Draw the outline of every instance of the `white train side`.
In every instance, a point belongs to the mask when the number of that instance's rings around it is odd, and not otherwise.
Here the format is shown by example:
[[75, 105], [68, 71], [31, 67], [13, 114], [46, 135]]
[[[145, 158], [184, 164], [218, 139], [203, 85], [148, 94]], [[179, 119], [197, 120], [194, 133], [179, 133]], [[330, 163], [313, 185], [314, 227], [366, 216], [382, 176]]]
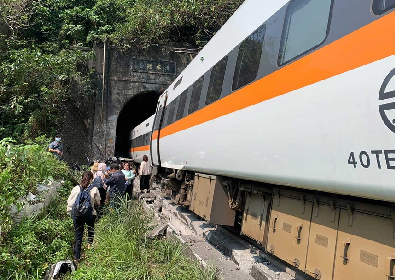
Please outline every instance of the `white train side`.
[[138, 164], [143, 161], [143, 155], [147, 155], [151, 164], [150, 147], [151, 135], [154, 116], [152, 116], [146, 120], [142, 123], [134, 128], [130, 133], [130, 152], [129, 156]]

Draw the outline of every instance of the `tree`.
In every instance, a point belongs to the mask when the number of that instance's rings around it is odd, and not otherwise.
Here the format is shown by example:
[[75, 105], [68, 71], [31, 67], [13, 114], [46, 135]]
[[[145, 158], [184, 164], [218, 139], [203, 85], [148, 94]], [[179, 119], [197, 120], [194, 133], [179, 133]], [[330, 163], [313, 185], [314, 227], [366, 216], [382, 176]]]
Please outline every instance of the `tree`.
[[29, 25], [30, 18], [33, 13], [31, 4], [32, 0], [0, 0], [0, 21], [2, 25], [6, 27], [11, 34], [12, 38], [18, 35], [19, 31], [27, 29]]

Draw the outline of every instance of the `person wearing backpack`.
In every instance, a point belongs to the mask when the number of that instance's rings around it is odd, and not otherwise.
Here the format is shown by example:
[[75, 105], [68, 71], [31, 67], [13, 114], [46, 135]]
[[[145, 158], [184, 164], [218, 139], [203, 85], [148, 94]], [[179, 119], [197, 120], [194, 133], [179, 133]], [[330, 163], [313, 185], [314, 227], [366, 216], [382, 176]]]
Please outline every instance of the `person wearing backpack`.
[[75, 236], [74, 243], [74, 260], [78, 262], [81, 257], [81, 248], [85, 225], [87, 225], [88, 235], [88, 250], [92, 246], [94, 235], [94, 225], [97, 214], [94, 205], [100, 205], [100, 194], [98, 188], [92, 184], [93, 180], [93, 173], [90, 171], [85, 171], [82, 176], [81, 183], [73, 188], [67, 202], [67, 213], [72, 216]]

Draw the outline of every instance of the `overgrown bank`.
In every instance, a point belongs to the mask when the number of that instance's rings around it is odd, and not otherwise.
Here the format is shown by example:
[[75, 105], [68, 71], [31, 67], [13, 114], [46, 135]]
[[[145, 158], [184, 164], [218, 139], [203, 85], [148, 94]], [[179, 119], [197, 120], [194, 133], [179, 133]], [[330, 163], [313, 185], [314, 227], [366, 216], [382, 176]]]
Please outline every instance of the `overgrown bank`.
[[24, 219], [9, 232], [1, 242], [0, 251], [0, 279], [21, 279], [26, 280], [37, 279], [43, 279], [46, 271], [50, 265], [61, 260], [71, 259], [72, 253], [72, 245], [74, 236], [72, 220], [67, 215], [65, 209], [66, 200], [72, 186], [68, 181], [58, 192], [58, 197], [51, 203], [47, 209], [37, 216]]
[[10, 209], [11, 205], [15, 205], [20, 209], [23, 205], [24, 201], [20, 199], [27, 196], [28, 193], [37, 194], [37, 185], [46, 180], [72, 180], [72, 174], [64, 162], [59, 161], [49, 153], [47, 151], [48, 144], [50, 140], [44, 137], [40, 137], [24, 145], [15, 143], [12, 139], [8, 138], [0, 140], [0, 222], [2, 232], [6, 233], [11, 229], [12, 221], [10, 214]]
[[125, 203], [119, 211], [111, 211], [104, 216], [99, 222], [96, 228], [94, 246], [94, 250], [86, 251], [86, 255], [85, 259], [77, 271], [66, 279], [81, 280], [89, 279], [94, 280], [114, 280], [147, 279], [158, 280], [162, 279], [175, 280], [206, 280], [215, 279], [216, 272], [214, 268], [203, 271], [198, 264], [184, 255], [184, 249], [183, 245], [176, 241], [164, 239], [160, 240], [146, 238], [151, 226], [149, 226], [151, 217], [144, 212], [141, 205], [136, 202], [131, 202], [128, 207]]
[[[65, 204], [74, 180], [80, 176], [75, 174], [62, 162], [53, 157], [53, 155], [47, 152], [48, 139], [42, 137], [25, 145], [17, 145], [10, 139], [4, 139], [0, 141], [0, 218], [2, 233], [0, 240], [0, 279], [42, 279], [47, 268], [50, 264], [63, 259], [67, 259], [72, 255], [71, 246], [73, 239], [72, 223], [65, 213]], [[58, 190], [58, 194], [46, 209], [38, 215], [22, 219], [17, 225], [10, 213], [11, 205], [16, 205], [20, 210], [26, 200], [22, 199], [29, 193], [37, 195], [37, 184], [53, 180], [64, 181], [62, 187]], [[40, 202], [40, 196], [36, 198]]]

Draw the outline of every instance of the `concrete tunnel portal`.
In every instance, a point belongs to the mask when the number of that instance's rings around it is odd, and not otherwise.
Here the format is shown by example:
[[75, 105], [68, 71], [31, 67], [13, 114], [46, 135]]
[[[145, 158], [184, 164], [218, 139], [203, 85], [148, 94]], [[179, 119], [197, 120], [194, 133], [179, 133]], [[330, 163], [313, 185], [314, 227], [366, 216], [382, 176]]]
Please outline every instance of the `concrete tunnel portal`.
[[119, 114], [117, 120], [116, 132], [115, 151], [114, 155], [118, 157], [123, 157], [127, 158], [129, 149], [129, 136], [132, 129], [154, 114], [156, 109], [157, 104], [161, 91], [145, 91], [137, 94], [126, 102]]

